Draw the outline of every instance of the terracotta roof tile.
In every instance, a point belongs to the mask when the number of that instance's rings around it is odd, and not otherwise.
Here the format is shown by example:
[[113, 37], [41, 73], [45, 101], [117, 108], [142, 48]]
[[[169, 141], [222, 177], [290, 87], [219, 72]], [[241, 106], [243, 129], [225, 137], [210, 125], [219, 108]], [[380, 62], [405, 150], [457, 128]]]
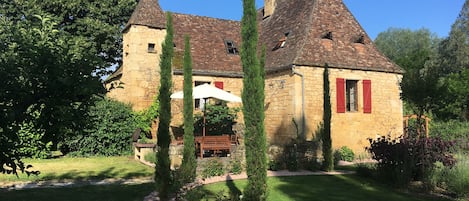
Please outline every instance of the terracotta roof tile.
[[140, 0], [131, 16], [131, 17], [126, 25], [124, 30], [128, 28], [131, 25], [142, 25], [154, 28], [162, 28], [160, 29], [166, 28], [166, 21], [165, 14], [162, 10], [159, 5], [158, 0]]
[[[387, 58], [376, 49], [371, 40], [341, 0], [277, 0], [277, 7], [272, 15], [264, 19], [262, 17], [262, 8], [258, 12], [260, 45], [266, 45], [266, 70], [271, 71], [294, 65], [317, 66], [323, 66], [327, 63], [330, 67], [402, 73], [402, 69]], [[227, 40], [233, 41], [239, 50], [241, 42], [241, 26], [239, 21], [235, 21], [190, 15], [173, 13], [173, 18], [175, 50], [174, 66], [177, 70], [182, 68], [182, 59], [184, 48], [184, 35], [188, 34], [191, 38], [191, 50], [194, 73], [213, 74], [239, 74], [243, 71], [239, 54], [228, 54], [225, 42]], [[141, 0], [127, 25], [138, 24], [158, 28], [165, 28], [165, 15], [159, 6], [157, 0]], [[332, 32], [332, 40], [322, 38], [328, 32]], [[279, 42], [284, 39], [285, 43], [283, 47], [278, 47]], [[363, 43], [355, 43], [361, 37]]]
[[[274, 14], [261, 22], [262, 29], [261, 38], [266, 45], [268, 50], [273, 47], [284, 34], [286, 32], [290, 32], [284, 47], [267, 52], [266, 69], [289, 65], [324, 66], [327, 62], [331, 67], [353, 69], [402, 73], [402, 69], [392, 62], [376, 49], [371, 40], [341, 0], [277, 0], [277, 7]], [[322, 38], [329, 31], [332, 35], [332, 40]], [[362, 43], [357, 43], [357, 39], [362, 38]]]
[[182, 59], [184, 48], [184, 37], [186, 34], [190, 36], [191, 50], [193, 66], [193, 71], [212, 72], [221, 72], [230, 73], [228, 72], [238, 73], [242, 70], [240, 56], [239, 54], [229, 54], [225, 45], [226, 40], [233, 41], [238, 50], [241, 42], [240, 27], [240, 22], [213, 18], [173, 13], [174, 38], [174, 42], [176, 46], [174, 63], [176, 69], [182, 68], [182, 62], [177, 62]]

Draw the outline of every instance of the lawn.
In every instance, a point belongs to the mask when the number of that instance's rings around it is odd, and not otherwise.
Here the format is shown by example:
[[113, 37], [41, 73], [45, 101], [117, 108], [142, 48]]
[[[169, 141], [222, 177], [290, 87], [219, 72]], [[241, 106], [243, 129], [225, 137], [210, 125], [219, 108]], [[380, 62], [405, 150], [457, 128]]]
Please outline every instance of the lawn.
[[71, 201], [142, 201], [144, 197], [154, 190], [154, 184], [150, 183], [145, 184], [133, 185], [115, 185], [93, 186], [88, 186], [68, 188], [33, 189], [9, 191], [0, 191], [0, 200], [5, 201]]
[[[354, 175], [347, 175], [329, 176], [325, 175], [323, 176], [306, 176], [284, 177], [272, 177], [268, 179], [269, 195], [268, 200], [271, 201], [377, 201], [427, 201], [429, 200], [442, 201], [446, 199], [441, 199], [426, 197], [421, 197], [393, 190], [388, 187], [369, 180], [364, 179]], [[231, 192], [240, 192], [246, 185], [247, 180], [240, 180], [217, 183], [204, 186], [190, 193], [191, 200], [217, 200], [223, 193], [227, 198]]]
[[38, 160], [26, 159], [24, 160], [25, 164], [29, 164], [33, 165], [32, 170], [40, 171], [40, 174], [36, 176], [34, 175], [29, 176], [20, 173], [18, 178], [14, 175], [8, 175], [0, 174], [0, 184], [4, 183], [15, 182], [35, 181], [52, 180], [96, 180], [110, 178], [117, 178], [119, 179], [124, 178], [149, 177], [153, 176], [154, 169], [144, 165], [135, 160], [130, 156], [119, 156], [117, 157], [102, 157], [82, 158], [64, 157], [56, 159], [50, 159]]

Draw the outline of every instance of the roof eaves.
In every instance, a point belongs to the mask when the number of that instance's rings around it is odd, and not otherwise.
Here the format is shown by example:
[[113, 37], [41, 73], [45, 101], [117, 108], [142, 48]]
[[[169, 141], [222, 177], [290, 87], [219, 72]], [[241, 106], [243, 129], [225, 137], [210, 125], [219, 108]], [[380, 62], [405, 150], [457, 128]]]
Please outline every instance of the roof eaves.
[[[243, 73], [242, 72], [238, 72], [224, 71], [223, 72], [219, 71], [198, 70], [194, 70], [192, 73], [193, 75], [200, 76], [215, 76], [219, 77], [236, 78], [241, 78], [243, 77]], [[174, 75], [183, 75], [183, 70], [179, 69], [176, 69], [172, 71]]]
[[402, 74], [405, 72], [400, 68], [391, 69], [381, 68], [373, 68], [361, 66], [351, 66], [339, 65], [325, 62], [325, 63], [317, 63], [299, 64], [301, 63], [294, 64], [292, 65], [299, 66], [318, 67], [325, 67], [326, 64], [327, 63], [328, 67], [331, 68], [339, 69], [358, 70], [373, 72], [396, 73], [394, 74]]

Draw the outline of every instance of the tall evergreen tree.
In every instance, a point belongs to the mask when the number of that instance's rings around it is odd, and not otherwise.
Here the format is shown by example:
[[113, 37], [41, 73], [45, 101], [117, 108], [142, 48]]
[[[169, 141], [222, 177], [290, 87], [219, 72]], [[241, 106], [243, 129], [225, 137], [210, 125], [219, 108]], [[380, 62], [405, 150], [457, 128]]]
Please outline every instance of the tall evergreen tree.
[[162, 46], [162, 53], [160, 59], [160, 86], [158, 98], [159, 102], [159, 109], [160, 115], [157, 133], [157, 144], [158, 148], [157, 157], [157, 164], [155, 168], [155, 180], [160, 198], [164, 200], [168, 199], [169, 192], [171, 188], [172, 180], [170, 166], [169, 150], [170, 140], [170, 133], [169, 129], [171, 118], [171, 102], [170, 96], [172, 85], [172, 60], [174, 52], [173, 37], [174, 32], [172, 22], [172, 14], [168, 12], [166, 17], [167, 19], [166, 35], [165, 40]]
[[332, 171], [334, 167], [333, 154], [332, 148], [331, 129], [331, 117], [332, 113], [331, 111], [330, 90], [329, 73], [328, 64], [326, 64], [323, 75], [324, 88], [323, 99], [324, 103], [323, 104], [323, 122], [322, 143], [322, 152], [324, 160], [323, 167], [324, 171]]
[[242, 97], [245, 128], [245, 135], [246, 169], [248, 177], [248, 183], [244, 191], [244, 195], [243, 199], [248, 200], [256, 200], [254, 201], [266, 200], [267, 196], [266, 171], [267, 162], [266, 153], [266, 144], [264, 122], [264, 72], [260, 72], [264, 69], [260, 66], [260, 62], [257, 56], [257, 51], [258, 35], [256, 17], [257, 19], [255, 4], [254, 0], [243, 0], [242, 35], [241, 59], [244, 72]]
[[184, 106], [183, 110], [184, 114], [184, 147], [182, 164], [180, 170], [182, 182], [191, 182], [195, 179], [196, 175], [196, 171], [197, 163], [195, 156], [194, 131], [194, 125], [193, 110], [194, 108], [192, 96], [192, 61], [190, 49], [190, 38], [186, 34], [185, 39], [185, 46], [183, 67], [184, 71], [184, 82], [183, 86], [184, 100], [183, 98]]
[[438, 101], [439, 110], [437, 112], [439, 118], [448, 119], [459, 119], [465, 121], [469, 121], [469, 99], [467, 95], [468, 91], [467, 84], [469, 77], [469, 0], [466, 0], [462, 8], [458, 17], [452, 26], [448, 37], [442, 41], [438, 50], [439, 56], [437, 67], [438, 68], [444, 84], [441, 88], [446, 90], [444, 97], [439, 98]]

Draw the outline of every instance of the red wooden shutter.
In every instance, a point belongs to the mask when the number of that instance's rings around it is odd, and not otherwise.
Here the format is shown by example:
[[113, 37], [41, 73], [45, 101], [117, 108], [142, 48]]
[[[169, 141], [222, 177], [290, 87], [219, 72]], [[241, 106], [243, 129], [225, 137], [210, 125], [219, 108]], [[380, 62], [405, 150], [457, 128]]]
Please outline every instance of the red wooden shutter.
[[336, 91], [337, 99], [336, 97], [337, 107], [337, 113], [345, 113], [345, 79], [341, 78], [337, 78], [336, 81]]
[[364, 113], [371, 113], [372, 111], [372, 99], [371, 84], [371, 80], [363, 80], [363, 107]]
[[215, 87], [219, 88], [220, 89], [224, 89], [224, 83], [220, 81], [215, 81], [214, 83]]

